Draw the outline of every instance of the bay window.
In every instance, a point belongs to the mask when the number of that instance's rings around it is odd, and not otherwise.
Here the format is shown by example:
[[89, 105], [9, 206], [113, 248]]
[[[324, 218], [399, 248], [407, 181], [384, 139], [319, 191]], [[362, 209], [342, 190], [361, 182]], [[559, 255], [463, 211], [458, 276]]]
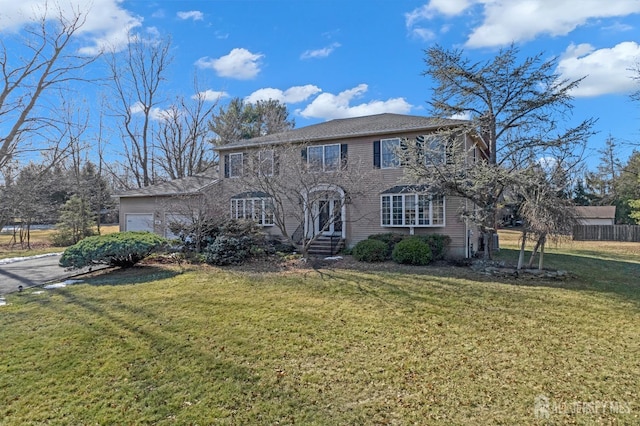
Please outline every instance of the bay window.
[[443, 196], [437, 195], [410, 193], [403, 194], [383, 194], [381, 197], [381, 225], [387, 227], [437, 227], [445, 225], [445, 201]]

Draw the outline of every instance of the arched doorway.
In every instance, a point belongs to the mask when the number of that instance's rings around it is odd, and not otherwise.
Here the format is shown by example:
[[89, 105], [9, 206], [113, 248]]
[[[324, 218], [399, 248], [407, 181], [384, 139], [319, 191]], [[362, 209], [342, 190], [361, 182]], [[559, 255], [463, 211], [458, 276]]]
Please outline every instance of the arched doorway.
[[334, 185], [319, 185], [311, 190], [308, 194], [303, 194], [306, 210], [305, 233], [309, 239], [319, 234], [321, 235], [345, 238], [345, 219], [346, 215], [345, 198], [344, 190]]

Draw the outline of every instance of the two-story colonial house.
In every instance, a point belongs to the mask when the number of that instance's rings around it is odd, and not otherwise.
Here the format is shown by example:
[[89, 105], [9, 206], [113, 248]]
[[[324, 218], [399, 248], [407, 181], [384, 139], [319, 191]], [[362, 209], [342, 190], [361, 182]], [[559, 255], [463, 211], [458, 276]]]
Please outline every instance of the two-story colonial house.
[[[339, 244], [332, 244], [334, 250], [343, 245], [349, 247], [373, 234], [393, 232], [416, 235], [434, 233], [450, 236], [449, 257], [470, 257], [476, 248], [479, 235], [474, 225], [461, 218], [461, 209], [471, 207], [468, 200], [446, 194], [430, 193], [407, 177], [399, 154], [405, 141], [416, 141], [441, 151], [442, 161], [448, 161], [445, 140], [434, 136], [439, 130], [459, 128], [465, 121], [385, 113], [369, 116], [339, 119], [246, 140], [242, 140], [218, 147], [219, 161], [218, 176], [193, 177], [154, 186], [120, 194], [120, 227], [122, 231], [146, 229], [167, 236], [172, 236], [167, 225], [172, 218], [188, 219], [176, 206], [184, 205], [186, 199], [212, 193], [216, 212], [233, 218], [254, 220], [269, 234], [279, 238], [285, 233], [294, 239], [323, 244], [329, 239]], [[463, 150], [472, 162], [486, 154], [486, 148], [480, 139], [461, 134]]]

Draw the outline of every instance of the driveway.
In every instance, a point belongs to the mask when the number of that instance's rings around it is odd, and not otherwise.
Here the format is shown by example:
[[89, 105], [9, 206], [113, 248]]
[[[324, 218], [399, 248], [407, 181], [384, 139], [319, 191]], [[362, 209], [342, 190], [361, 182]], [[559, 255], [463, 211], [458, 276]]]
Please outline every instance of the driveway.
[[67, 271], [58, 265], [61, 254], [35, 257], [4, 264], [0, 263], [0, 295], [17, 291], [20, 285], [24, 288], [41, 285], [54, 280], [61, 280], [86, 271], [81, 270]]

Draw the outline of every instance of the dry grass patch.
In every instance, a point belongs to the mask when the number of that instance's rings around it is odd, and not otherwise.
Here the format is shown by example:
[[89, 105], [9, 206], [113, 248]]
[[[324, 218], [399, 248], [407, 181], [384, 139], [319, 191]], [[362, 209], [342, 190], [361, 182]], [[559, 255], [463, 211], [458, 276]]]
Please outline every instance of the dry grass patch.
[[[558, 424], [637, 424], [640, 420], [639, 392], [640, 315], [638, 297], [625, 297], [622, 292], [589, 289], [596, 284], [571, 283], [568, 288], [557, 288], [542, 282], [530, 287], [489, 281], [457, 268], [405, 268], [401, 271], [341, 269], [339, 264], [318, 269], [292, 269], [282, 272], [252, 272], [206, 267], [189, 267], [184, 273], [171, 266], [144, 267], [96, 276], [89, 283], [40, 294], [31, 292], [11, 295], [0, 317], [0, 390], [0, 424], [83, 423], [146, 424], [546, 424], [534, 417], [534, 399], [541, 394], [558, 404], [604, 401], [627, 403], [631, 413], [552, 413], [551, 421]], [[640, 273], [640, 265], [633, 264], [635, 276]]]

